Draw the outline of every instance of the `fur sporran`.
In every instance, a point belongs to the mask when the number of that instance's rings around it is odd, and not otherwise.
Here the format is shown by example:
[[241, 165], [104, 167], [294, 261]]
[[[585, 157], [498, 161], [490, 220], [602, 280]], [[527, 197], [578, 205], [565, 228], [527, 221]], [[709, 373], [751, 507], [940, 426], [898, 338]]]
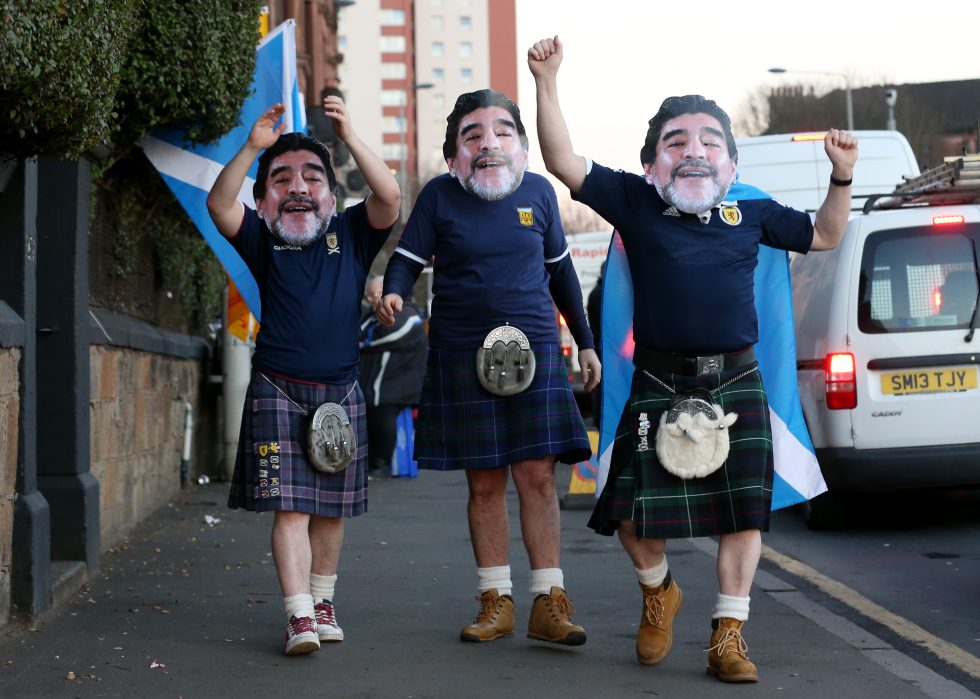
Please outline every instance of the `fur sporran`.
[[717, 470], [726, 461], [729, 451], [729, 428], [737, 419], [737, 413], [725, 414], [721, 407], [713, 402], [709, 392], [702, 389], [691, 393], [674, 395], [671, 400], [671, 406], [661, 417], [656, 437], [656, 453], [663, 467], [669, 472], [683, 479], [699, 478], [707, 476]]

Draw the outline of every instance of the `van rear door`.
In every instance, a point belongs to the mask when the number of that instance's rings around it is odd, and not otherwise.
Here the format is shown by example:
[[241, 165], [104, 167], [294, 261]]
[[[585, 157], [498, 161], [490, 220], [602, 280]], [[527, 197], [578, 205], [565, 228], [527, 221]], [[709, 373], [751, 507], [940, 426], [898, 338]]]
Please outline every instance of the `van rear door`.
[[966, 343], [978, 295], [977, 248], [980, 244], [980, 214], [976, 207], [926, 207], [914, 210], [876, 212], [861, 218], [861, 236], [852, 286], [857, 292], [849, 310], [848, 330], [857, 369], [857, 407], [851, 410], [855, 449], [958, 444], [980, 441], [980, 332]]

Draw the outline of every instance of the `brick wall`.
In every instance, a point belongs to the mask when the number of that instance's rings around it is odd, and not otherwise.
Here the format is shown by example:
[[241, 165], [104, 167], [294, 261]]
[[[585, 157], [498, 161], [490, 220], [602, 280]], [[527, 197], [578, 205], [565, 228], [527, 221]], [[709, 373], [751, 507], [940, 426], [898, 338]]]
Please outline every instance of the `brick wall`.
[[20, 348], [5, 349], [0, 349], [0, 626], [7, 621], [10, 611], [12, 531], [18, 452], [19, 424], [19, 366], [21, 355]]
[[91, 471], [100, 483], [100, 528], [102, 550], [107, 549], [123, 540], [135, 525], [173, 497], [180, 488], [180, 466], [184, 435], [185, 400], [194, 405], [195, 415], [200, 415], [198, 408], [202, 365], [200, 361], [168, 357], [163, 355], [115, 347], [92, 345], [90, 352], [91, 382]]

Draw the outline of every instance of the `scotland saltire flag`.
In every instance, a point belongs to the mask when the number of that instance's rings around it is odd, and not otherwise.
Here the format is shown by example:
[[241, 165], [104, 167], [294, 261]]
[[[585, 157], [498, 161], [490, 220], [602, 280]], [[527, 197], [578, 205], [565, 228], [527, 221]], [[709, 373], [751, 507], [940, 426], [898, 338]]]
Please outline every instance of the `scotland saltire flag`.
[[[827, 490], [804, 422], [797, 389], [796, 354], [788, 257], [787, 252], [760, 245], [754, 287], [759, 327], [759, 339], [756, 354], [769, 401], [774, 447], [775, 470], [772, 509], [787, 507], [812, 498]], [[602, 417], [599, 441], [599, 466], [595, 495], [601, 494], [607, 480], [617, 425], [629, 393], [633, 371], [632, 358], [634, 345], [632, 333], [633, 301], [631, 277], [623, 245], [618, 233], [614, 231], [607, 259], [602, 300]], [[736, 182], [726, 196], [727, 201], [771, 198], [767, 194], [753, 187]]]
[[[239, 125], [212, 145], [189, 145], [182, 131], [154, 130], [141, 144], [146, 155], [163, 178], [215, 253], [257, 319], [261, 320], [258, 288], [246, 265], [225, 238], [217, 231], [206, 209], [206, 197], [218, 174], [245, 142], [256, 119], [273, 105], [281, 102], [287, 107], [283, 119], [287, 126], [286, 132], [305, 130], [305, 112], [298, 88], [296, 63], [295, 20], [286, 20], [261, 39], [257, 47], [256, 63], [252, 92], [243, 105]], [[254, 163], [239, 194], [239, 199], [248, 206], [254, 207], [252, 188], [258, 164]]]

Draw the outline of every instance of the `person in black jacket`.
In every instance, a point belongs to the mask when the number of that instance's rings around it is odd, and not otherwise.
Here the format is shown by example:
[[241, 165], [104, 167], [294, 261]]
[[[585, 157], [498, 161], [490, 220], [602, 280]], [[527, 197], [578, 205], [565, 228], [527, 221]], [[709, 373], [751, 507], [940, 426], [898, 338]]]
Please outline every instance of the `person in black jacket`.
[[373, 479], [388, 478], [392, 471], [392, 458], [397, 438], [396, 421], [398, 416], [406, 407], [418, 404], [426, 368], [427, 344], [421, 309], [410, 303], [405, 303], [401, 312], [395, 314], [395, 324], [388, 327], [379, 324], [375, 317], [375, 310], [381, 297], [383, 277], [371, 276], [366, 283], [364, 299], [370, 308], [362, 320], [361, 335], [360, 382], [364, 392], [367, 412], [368, 434], [368, 476]]

